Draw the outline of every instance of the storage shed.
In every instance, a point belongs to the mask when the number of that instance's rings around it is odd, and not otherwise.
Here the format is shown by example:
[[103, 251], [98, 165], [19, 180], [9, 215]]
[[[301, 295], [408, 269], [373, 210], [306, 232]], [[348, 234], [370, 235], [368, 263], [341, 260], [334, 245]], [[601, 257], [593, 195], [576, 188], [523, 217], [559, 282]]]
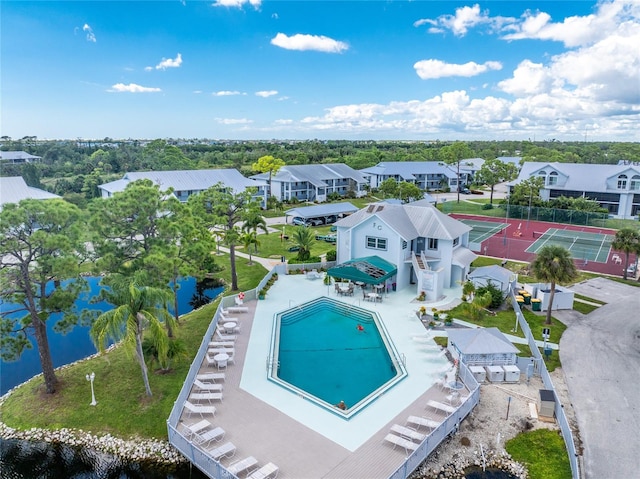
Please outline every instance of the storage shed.
[[553, 418], [555, 414], [555, 394], [553, 390], [548, 390], [542, 389], [539, 390], [538, 411], [539, 416], [547, 418]]
[[474, 285], [477, 288], [485, 286], [490, 282], [504, 293], [506, 294], [509, 290], [510, 282], [516, 280], [517, 276], [512, 271], [497, 265], [491, 265], [476, 268], [468, 274], [468, 278]]
[[491, 328], [463, 329], [452, 329], [448, 331], [448, 348], [454, 359], [458, 359], [469, 366], [506, 365], [512, 365], [516, 363], [518, 350], [502, 333], [498, 328]]

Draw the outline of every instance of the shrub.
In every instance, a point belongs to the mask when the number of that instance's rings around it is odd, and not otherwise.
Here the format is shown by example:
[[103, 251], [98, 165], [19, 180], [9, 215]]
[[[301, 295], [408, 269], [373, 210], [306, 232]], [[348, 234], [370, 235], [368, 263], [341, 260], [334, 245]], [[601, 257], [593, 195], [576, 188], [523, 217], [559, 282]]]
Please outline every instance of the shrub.
[[337, 251], [335, 250], [331, 250], [326, 253], [326, 260], [329, 261], [336, 261], [337, 257]]
[[487, 204], [483, 204], [482, 209], [483, 210], [489, 210], [493, 209], [493, 205], [490, 203], [485, 203]]
[[492, 300], [489, 306], [490, 309], [495, 309], [499, 308], [502, 304], [504, 300], [504, 295], [502, 291], [489, 280], [487, 284], [476, 289], [476, 295], [483, 296], [488, 292], [491, 296]]

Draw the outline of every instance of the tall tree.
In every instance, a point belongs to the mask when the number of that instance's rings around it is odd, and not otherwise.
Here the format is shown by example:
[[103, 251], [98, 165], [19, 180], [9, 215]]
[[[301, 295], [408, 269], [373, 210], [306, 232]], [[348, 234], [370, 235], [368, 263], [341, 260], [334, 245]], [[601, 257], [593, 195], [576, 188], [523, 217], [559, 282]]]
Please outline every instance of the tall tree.
[[259, 158], [256, 162], [252, 164], [252, 170], [261, 173], [269, 173], [268, 182], [268, 196], [271, 196], [271, 184], [272, 176], [276, 174], [284, 165], [285, 167], [285, 163], [281, 158], [276, 158], [270, 155], [266, 155]]
[[567, 249], [556, 245], [550, 245], [542, 248], [537, 252], [536, 257], [531, 264], [533, 275], [540, 281], [550, 284], [550, 293], [545, 324], [551, 324], [551, 316], [555, 290], [557, 283], [566, 283], [572, 281], [577, 277], [578, 273], [570, 253]]
[[0, 325], [2, 333], [0, 341], [2, 357], [8, 360], [17, 359], [25, 348], [32, 347], [28, 332], [32, 331], [37, 347], [47, 393], [54, 393], [58, 382], [54, 370], [47, 334], [47, 321], [53, 313], [62, 313], [62, 318], [55, 326], [55, 331], [66, 332], [76, 324], [78, 317], [73, 306], [85, 283], [79, 276], [79, 268], [85, 254], [80, 210], [72, 204], [57, 200], [24, 200], [17, 204], [5, 204], [0, 214], [0, 296], [4, 302], [17, 305], [15, 309], [3, 310]]
[[416, 201], [422, 199], [424, 195], [423, 191], [414, 183], [404, 181], [399, 183], [398, 184], [398, 197], [403, 203], [407, 203], [412, 201]]
[[493, 204], [493, 198], [495, 185], [502, 182], [515, 179], [518, 173], [518, 169], [516, 165], [512, 163], [507, 163], [495, 158], [490, 158], [485, 161], [480, 169], [475, 176], [475, 183], [484, 184], [490, 187], [490, 204]]
[[174, 321], [165, 306], [170, 297], [170, 293], [165, 289], [151, 287], [141, 284], [144, 280], [142, 275], [138, 275], [134, 278], [116, 274], [103, 279], [103, 284], [108, 287], [101, 290], [100, 298], [114, 306], [114, 308], [99, 315], [93, 324], [90, 333], [92, 340], [100, 352], [104, 351], [109, 342], [122, 340], [125, 347], [134, 349], [136, 358], [141, 369], [145, 389], [147, 396], [152, 396], [144, 354], [143, 345], [143, 336], [146, 329], [160, 362], [166, 361], [169, 345], [169, 341], [165, 328], [165, 324]]
[[241, 192], [232, 192], [222, 184], [218, 184], [202, 192], [189, 198], [188, 202], [195, 216], [202, 224], [210, 229], [218, 227], [224, 231], [225, 242], [229, 248], [230, 255], [231, 289], [235, 292], [238, 288], [235, 248], [239, 241], [240, 234], [236, 225], [245, 221], [250, 212], [255, 210], [257, 203], [253, 196], [255, 190], [250, 188]]
[[388, 178], [381, 182], [377, 190], [382, 193], [384, 198], [393, 198], [397, 197], [398, 193], [398, 182], [393, 178]]
[[259, 241], [255, 232], [250, 231], [244, 233], [240, 236], [240, 240], [242, 243], [245, 249], [249, 255], [249, 265], [253, 265], [252, 261], [251, 248], [253, 245], [255, 248], [255, 252], [257, 253], [258, 246], [260, 245], [260, 241]]
[[294, 229], [292, 238], [293, 244], [299, 248], [298, 250], [297, 259], [303, 261], [308, 260], [310, 256], [311, 248], [315, 241], [314, 236], [312, 232], [309, 228], [302, 226], [298, 226]]
[[463, 142], [454, 142], [453, 144], [443, 147], [440, 151], [440, 155], [446, 165], [450, 165], [455, 167], [457, 179], [456, 183], [457, 195], [457, 202], [460, 203], [460, 191], [461, 187], [460, 182], [460, 167], [461, 163], [464, 159], [468, 159], [472, 157], [473, 153], [469, 146]]
[[623, 274], [623, 279], [627, 280], [627, 270], [629, 266], [629, 257], [631, 253], [640, 254], [640, 231], [633, 228], [622, 228], [616, 232], [612, 246], [613, 249], [623, 252], [625, 254], [625, 258]]

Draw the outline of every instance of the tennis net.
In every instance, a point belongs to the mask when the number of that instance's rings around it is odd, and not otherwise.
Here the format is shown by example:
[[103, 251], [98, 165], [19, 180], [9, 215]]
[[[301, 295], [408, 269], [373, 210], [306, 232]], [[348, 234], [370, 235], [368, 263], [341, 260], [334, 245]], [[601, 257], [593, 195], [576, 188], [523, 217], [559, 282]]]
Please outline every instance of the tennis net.
[[504, 226], [500, 224], [496, 224], [495, 226], [470, 225], [468, 226], [471, 226], [473, 231], [476, 232], [484, 233], [497, 232], [501, 231], [504, 227]]
[[588, 238], [577, 236], [566, 235], [560, 234], [551, 234], [538, 232], [534, 232], [533, 236], [537, 238], [542, 238], [548, 241], [556, 241], [558, 242], [575, 244], [587, 246], [600, 247], [608, 243], [606, 235], [598, 238]]

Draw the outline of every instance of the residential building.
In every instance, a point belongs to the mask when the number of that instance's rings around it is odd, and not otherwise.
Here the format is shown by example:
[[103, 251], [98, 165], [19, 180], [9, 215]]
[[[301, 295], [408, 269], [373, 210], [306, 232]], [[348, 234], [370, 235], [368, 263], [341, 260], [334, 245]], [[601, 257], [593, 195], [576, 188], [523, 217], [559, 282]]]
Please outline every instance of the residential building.
[[449, 165], [442, 162], [412, 162], [408, 161], [394, 162], [382, 162], [373, 167], [367, 168], [360, 171], [367, 180], [371, 188], [378, 188], [382, 182], [390, 178], [400, 182], [408, 182], [416, 184], [419, 188], [427, 191], [443, 189], [447, 187], [453, 191], [457, 190], [458, 184], [465, 186], [472, 183], [474, 174], [479, 170], [484, 162], [480, 157], [462, 160], [460, 164], [459, 177], [456, 165]]
[[23, 151], [0, 151], [0, 163], [18, 164], [38, 162], [41, 160], [41, 156], [35, 156]]
[[122, 179], [99, 185], [103, 199], [111, 196], [115, 193], [123, 191], [130, 182], [147, 179], [160, 186], [161, 190], [173, 189], [173, 193], [181, 202], [186, 202], [189, 197], [220, 183], [235, 193], [239, 193], [249, 188], [256, 188], [255, 197], [263, 207], [266, 205], [265, 186], [263, 182], [252, 180], [245, 177], [238, 171], [234, 169], [207, 169], [201, 170], [158, 171], [138, 172], [127, 172]]
[[[337, 193], [344, 196], [351, 192], [357, 197], [365, 196], [367, 192], [367, 181], [362, 174], [345, 164], [337, 163], [333, 164], [293, 165], [283, 166], [276, 174], [271, 176], [271, 183], [270, 194], [280, 201], [289, 201], [294, 198], [300, 201], [324, 202], [330, 194]], [[268, 182], [270, 173], [262, 173], [251, 177], [262, 182]]]
[[372, 204], [337, 222], [337, 260], [339, 264], [361, 257], [378, 256], [397, 267], [396, 288], [401, 289], [412, 284], [417, 284], [417, 295], [424, 291], [427, 300], [435, 300], [441, 297], [443, 288], [454, 287], [465, 281], [472, 261], [477, 257], [468, 247], [471, 227], [441, 212], [426, 200], [402, 205], [381, 202]]
[[612, 217], [620, 219], [636, 219], [640, 210], [640, 166], [632, 164], [620, 164], [616, 165], [563, 163], [525, 162], [517, 179], [513, 182], [512, 186], [524, 180], [535, 177], [543, 178], [544, 185], [540, 192], [542, 199], [546, 201], [562, 196], [569, 197], [583, 197], [597, 202], [608, 211]]
[[0, 210], [4, 204], [11, 203], [17, 203], [25, 199], [39, 199], [37, 200], [60, 198], [60, 196], [50, 193], [44, 190], [28, 186], [22, 177], [19, 176], [15, 177], [0, 177]]

